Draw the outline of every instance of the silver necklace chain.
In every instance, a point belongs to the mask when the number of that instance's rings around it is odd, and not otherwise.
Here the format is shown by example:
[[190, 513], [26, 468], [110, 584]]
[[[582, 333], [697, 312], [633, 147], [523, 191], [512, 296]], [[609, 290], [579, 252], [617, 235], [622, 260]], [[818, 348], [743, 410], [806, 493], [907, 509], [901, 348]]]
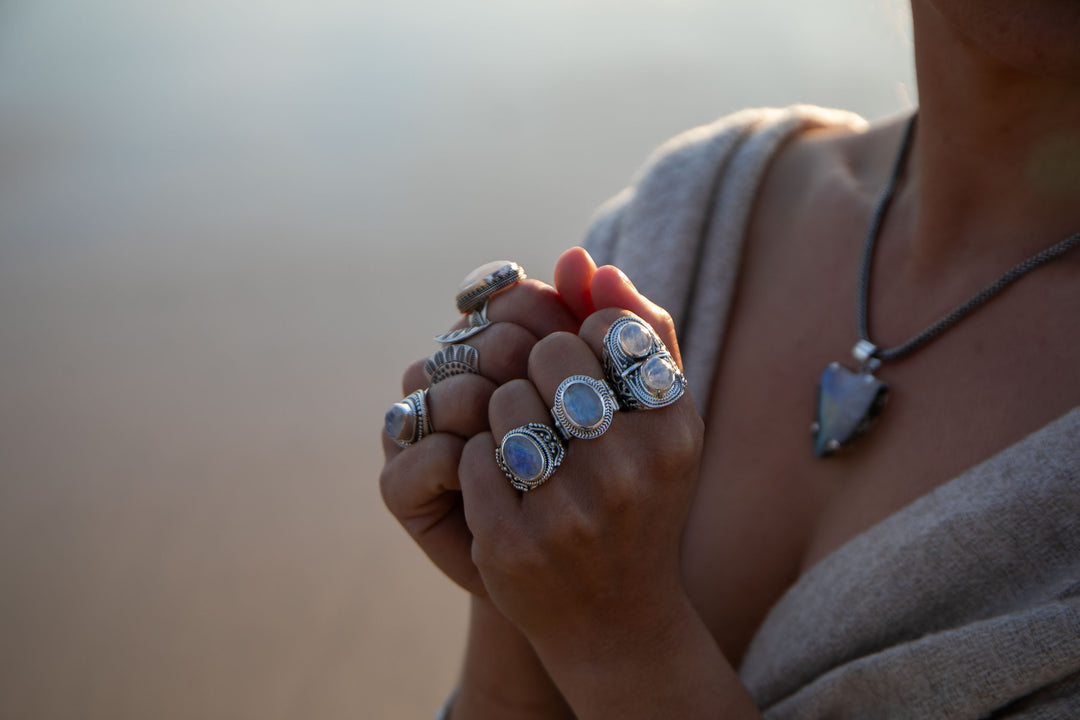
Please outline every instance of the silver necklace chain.
[[[872, 357], [879, 361], [892, 361], [908, 355], [934, 339], [1017, 280], [1033, 270], [1059, 257], [1080, 243], [1080, 230], [1064, 239], [1016, 264], [977, 293], [900, 346], [886, 349], [874, 346]], [[868, 328], [868, 303], [871, 269], [875, 246], [886, 214], [904, 168], [916, 121], [917, 115], [913, 115], [907, 126], [888, 181], [876, 203], [866, 237], [859, 274], [856, 307], [857, 330], [860, 341], [871, 344]]]

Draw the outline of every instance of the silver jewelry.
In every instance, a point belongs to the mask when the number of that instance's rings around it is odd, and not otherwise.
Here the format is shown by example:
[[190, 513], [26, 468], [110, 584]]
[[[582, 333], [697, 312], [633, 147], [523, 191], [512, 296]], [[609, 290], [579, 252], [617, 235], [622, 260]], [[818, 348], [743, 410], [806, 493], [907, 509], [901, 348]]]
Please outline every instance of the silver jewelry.
[[564, 439], [568, 440], [572, 437], [580, 439], [595, 439], [604, 434], [609, 428], [615, 413], [618, 409], [618, 403], [611, 388], [605, 381], [582, 375], [575, 375], [567, 378], [560, 383], [555, 394], [554, 405], [551, 412], [556, 428]]
[[492, 324], [487, 315], [487, 302], [485, 301], [476, 309], [469, 312], [466, 327], [453, 330], [435, 336], [434, 341], [444, 344], [452, 344], [468, 338], [474, 336]]
[[495, 452], [496, 462], [515, 488], [523, 492], [539, 487], [551, 477], [560, 465], [565, 455], [565, 450], [560, 438], [552, 428], [540, 423], [529, 423], [507, 432]]
[[384, 426], [387, 433], [399, 447], [406, 448], [433, 432], [427, 401], [427, 389], [422, 389], [413, 392], [400, 401], [391, 406], [385, 415]]
[[603, 362], [606, 376], [622, 407], [626, 409], [658, 409], [674, 403], [684, 394], [687, 382], [661, 340], [647, 324], [637, 318], [625, 316], [615, 321], [608, 330], [603, 340]]
[[455, 344], [440, 349], [430, 356], [424, 365], [423, 370], [430, 386], [450, 377], [456, 375], [469, 373], [474, 374], [479, 374], [477, 349], [469, 345]]
[[858, 340], [852, 351], [858, 369], [853, 371], [836, 362], [829, 365], [820, 377], [817, 404], [817, 419], [812, 425], [814, 454], [819, 457], [827, 457], [865, 434], [885, 407], [889, 392], [889, 385], [875, 377], [874, 373], [883, 362], [897, 360], [914, 352], [937, 337], [1027, 273], [1059, 257], [1080, 243], [1080, 231], [1016, 264], [969, 299], [901, 345], [886, 349], [878, 346], [869, 339], [868, 308], [871, 268], [875, 246], [886, 214], [905, 165], [917, 117], [913, 115], [907, 126], [889, 178], [876, 203], [866, 235], [858, 280], [856, 307], [856, 319]]
[[479, 307], [494, 295], [526, 278], [525, 272], [520, 265], [511, 261], [494, 261], [480, 266], [472, 271], [463, 279], [456, 298], [456, 304], [460, 312], [467, 313]]

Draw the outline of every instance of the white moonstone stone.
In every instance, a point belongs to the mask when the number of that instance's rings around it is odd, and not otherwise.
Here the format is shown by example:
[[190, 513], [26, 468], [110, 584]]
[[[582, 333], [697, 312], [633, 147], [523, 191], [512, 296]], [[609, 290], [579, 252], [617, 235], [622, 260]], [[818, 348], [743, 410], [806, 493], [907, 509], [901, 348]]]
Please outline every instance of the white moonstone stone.
[[670, 358], [659, 356], [646, 361], [641, 367], [641, 379], [644, 386], [656, 395], [661, 396], [668, 392], [675, 382], [675, 368]]
[[649, 353], [652, 348], [652, 337], [650, 332], [641, 324], [637, 322], [627, 322], [619, 331], [619, 343], [622, 350], [631, 357], [641, 357]]
[[499, 260], [487, 263], [478, 267], [472, 271], [464, 278], [459, 287], [459, 292], [470, 289], [486, 277], [505, 266], [510, 265], [511, 261]]

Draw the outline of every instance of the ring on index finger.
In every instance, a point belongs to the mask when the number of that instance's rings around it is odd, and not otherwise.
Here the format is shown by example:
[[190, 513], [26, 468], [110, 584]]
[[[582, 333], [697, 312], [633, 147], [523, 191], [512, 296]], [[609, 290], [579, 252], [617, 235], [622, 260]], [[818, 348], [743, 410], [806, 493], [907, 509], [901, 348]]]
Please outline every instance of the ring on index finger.
[[560, 438], [552, 428], [540, 423], [527, 423], [506, 433], [495, 450], [495, 457], [498, 465], [516, 489], [526, 492], [540, 486], [552, 476], [562, 462], [565, 455], [565, 449]]
[[602, 358], [605, 374], [622, 407], [626, 409], [655, 409], [665, 407], [675, 402], [684, 394], [687, 382], [685, 378], [661, 340], [647, 323], [635, 317], [624, 316], [615, 321], [609, 328], [604, 337]]

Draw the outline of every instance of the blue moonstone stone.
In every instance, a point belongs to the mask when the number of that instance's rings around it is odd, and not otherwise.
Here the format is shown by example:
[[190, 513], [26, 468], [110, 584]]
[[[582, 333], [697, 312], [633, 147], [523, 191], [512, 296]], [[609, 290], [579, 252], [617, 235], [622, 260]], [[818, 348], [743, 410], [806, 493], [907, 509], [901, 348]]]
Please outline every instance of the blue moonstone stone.
[[564, 410], [570, 421], [582, 428], [591, 429], [599, 426], [604, 417], [604, 407], [601, 397], [594, 388], [583, 382], [573, 382], [565, 388], [562, 398]]
[[406, 421], [412, 414], [412, 408], [406, 403], [401, 402], [393, 404], [385, 414], [384, 423], [386, 431], [391, 438], [402, 439], [402, 433], [404, 429]]
[[502, 442], [501, 451], [504, 463], [516, 477], [524, 481], [531, 481], [541, 476], [544, 469], [544, 456], [534, 440], [526, 436], [520, 435], [511, 435]]
[[662, 396], [670, 390], [675, 381], [675, 369], [671, 360], [663, 356], [658, 356], [650, 359], [641, 366], [640, 374], [643, 385], [657, 396]]

